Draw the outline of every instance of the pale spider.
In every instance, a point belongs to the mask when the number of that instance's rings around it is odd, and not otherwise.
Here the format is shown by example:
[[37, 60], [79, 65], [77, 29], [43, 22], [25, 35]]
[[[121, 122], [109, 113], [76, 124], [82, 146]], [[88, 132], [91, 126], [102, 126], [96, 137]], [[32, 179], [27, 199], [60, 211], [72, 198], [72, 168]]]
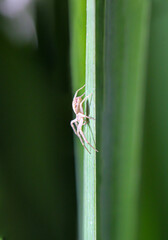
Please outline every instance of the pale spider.
[[[85, 119], [84, 121], [84, 117], [85, 118], [96, 120], [95, 119], [84, 114], [83, 107], [82, 105], [86, 99], [92, 95], [92, 93], [84, 98], [85, 99], [82, 99], [82, 95], [83, 97], [85, 93], [84, 92], [81, 96], [77, 97], [78, 92], [86, 86], [84, 84], [84, 86], [77, 90], [75, 94], [72, 102], [72, 106], [73, 110], [76, 115], [76, 118], [70, 122], [71, 126], [74, 132], [79, 138], [82, 144], [86, 150], [90, 153], [90, 152], [87, 148], [84, 143], [84, 141], [88, 144], [96, 151], [98, 152], [88, 141], [85, 136], [82, 130], [82, 126], [86, 124], [87, 122], [87, 120]], [[75, 129], [74, 124], [75, 124], [77, 129]]]

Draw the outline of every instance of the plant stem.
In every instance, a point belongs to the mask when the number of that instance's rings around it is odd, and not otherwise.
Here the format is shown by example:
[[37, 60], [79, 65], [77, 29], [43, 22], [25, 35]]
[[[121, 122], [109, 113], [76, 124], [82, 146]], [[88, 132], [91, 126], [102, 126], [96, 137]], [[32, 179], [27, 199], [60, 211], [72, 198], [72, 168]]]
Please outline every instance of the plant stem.
[[[84, 235], [84, 240], [96, 240], [96, 152], [90, 147], [88, 147], [91, 154], [89, 154], [85, 149], [84, 154], [84, 212], [83, 210], [84, 218], [84, 224], [83, 231]], [[95, 57], [95, 0], [87, 0], [87, 28], [86, 33], [87, 31], [86, 38], [86, 95], [93, 93], [89, 100], [88, 99], [89, 105], [89, 110], [90, 116], [96, 118], [95, 96], [96, 92], [95, 83], [95, 62], [96, 64]], [[86, 137], [91, 145], [95, 147], [96, 133], [96, 125], [95, 120], [90, 120], [89, 124], [87, 124], [85, 132]]]

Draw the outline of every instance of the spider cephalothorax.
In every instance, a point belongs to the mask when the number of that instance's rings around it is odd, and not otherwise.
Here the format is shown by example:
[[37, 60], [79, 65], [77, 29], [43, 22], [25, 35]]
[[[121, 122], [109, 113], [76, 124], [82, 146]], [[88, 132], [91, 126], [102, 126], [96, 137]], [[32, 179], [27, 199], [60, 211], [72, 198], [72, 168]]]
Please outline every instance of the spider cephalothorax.
[[[77, 97], [78, 92], [86, 86], [84, 84], [84, 86], [77, 90], [75, 94], [72, 102], [72, 106], [73, 110], [76, 115], [76, 117], [75, 119], [71, 121], [71, 127], [73, 128], [74, 132], [79, 138], [82, 144], [89, 153], [90, 153], [86, 146], [84, 145], [84, 141], [91, 146], [94, 150], [98, 152], [88, 141], [85, 136], [82, 130], [82, 126], [86, 124], [86, 120], [84, 120], [84, 118], [93, 119], [95, 119], [84, 114], [83, 110], [83, 106], [82, 105], [91, 94], [87, 96], [83, 99], [82, 100], [82, 96], [86, 93], [84, 93], [79, 97]], [[76, 125], [76, 129], [75, 130], [74, 124]]]

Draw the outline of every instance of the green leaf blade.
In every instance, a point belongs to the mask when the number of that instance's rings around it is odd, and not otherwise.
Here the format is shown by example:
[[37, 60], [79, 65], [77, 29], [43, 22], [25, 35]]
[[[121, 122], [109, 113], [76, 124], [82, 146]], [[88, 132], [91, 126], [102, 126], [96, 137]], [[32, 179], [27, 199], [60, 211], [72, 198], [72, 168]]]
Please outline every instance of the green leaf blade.
[[[84, 240], [96, 240], [96, 153], [94, 149], [92, 149], [87, 143], [87, 147], [88, 147], [91, 154], [88, 153], [85, 148], [84, 155], [84, 212], [83, 210], [84, 218]], [[95, 58], [95, 0], [87, 0], [87, 32], [86, 37], [87, 35], [86, 42], [86, 95], [92, 94], [88, 101], [89, 103], [89, 116], [96, 118], [96, 107], [95, 98], [96, 94], [95, 75], [95, 63], [96, 65]], [[87, 139], [91, 145], [95, 147], [96, 135], [96, 121], [91, 119], [86, 127], [85, 134]]]

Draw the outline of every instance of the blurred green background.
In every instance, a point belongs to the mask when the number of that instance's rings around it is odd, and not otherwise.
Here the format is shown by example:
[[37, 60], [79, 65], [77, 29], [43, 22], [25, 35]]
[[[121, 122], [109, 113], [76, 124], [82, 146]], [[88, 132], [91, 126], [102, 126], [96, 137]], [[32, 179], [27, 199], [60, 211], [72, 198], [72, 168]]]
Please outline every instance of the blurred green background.
[[[72, 118], [71, 105], [71, 86], [70, 79], [69, 46], [68, 2], [51, 1], [35, 2], [28, 1], [26, 6], [22, 6], [21, 1], [17, 3], [4, 1], [2, 6], [2, 10], [8, 8], [6, 15], [1, 13], [0, 22], [0, 107], [1, 111], [0, 124], [0, 230], [0, 236], [6, 239], [18, 239], [22, 240], [31, 239], [68, 239], [75, 239], [76, 233], [76, 199], [74, 161], [72, 130], [69, 123]], [[19, 6], [24, 8], [19, 10]], [[10, 9], [10, 4], [13, 9]]]
[[[7, 240], [79, 239], [83, 240], [83, 207], [82, 203], [83, 193], [83, 150], [78, 139], [74, 137], [69, 123], [73, 117], [71, 103], [74, 92], [84, 84], [85, 74], [86, 16], [86, 0], [17, 1], [1, 0], [0, 5], [0, 239]], [[96, 0], [96, 74], [97, 148], [99, 152], [97, 156], [97, 240], [168, 240], [168, 99], [168, 2], [161, 0], [119, 0]]]

